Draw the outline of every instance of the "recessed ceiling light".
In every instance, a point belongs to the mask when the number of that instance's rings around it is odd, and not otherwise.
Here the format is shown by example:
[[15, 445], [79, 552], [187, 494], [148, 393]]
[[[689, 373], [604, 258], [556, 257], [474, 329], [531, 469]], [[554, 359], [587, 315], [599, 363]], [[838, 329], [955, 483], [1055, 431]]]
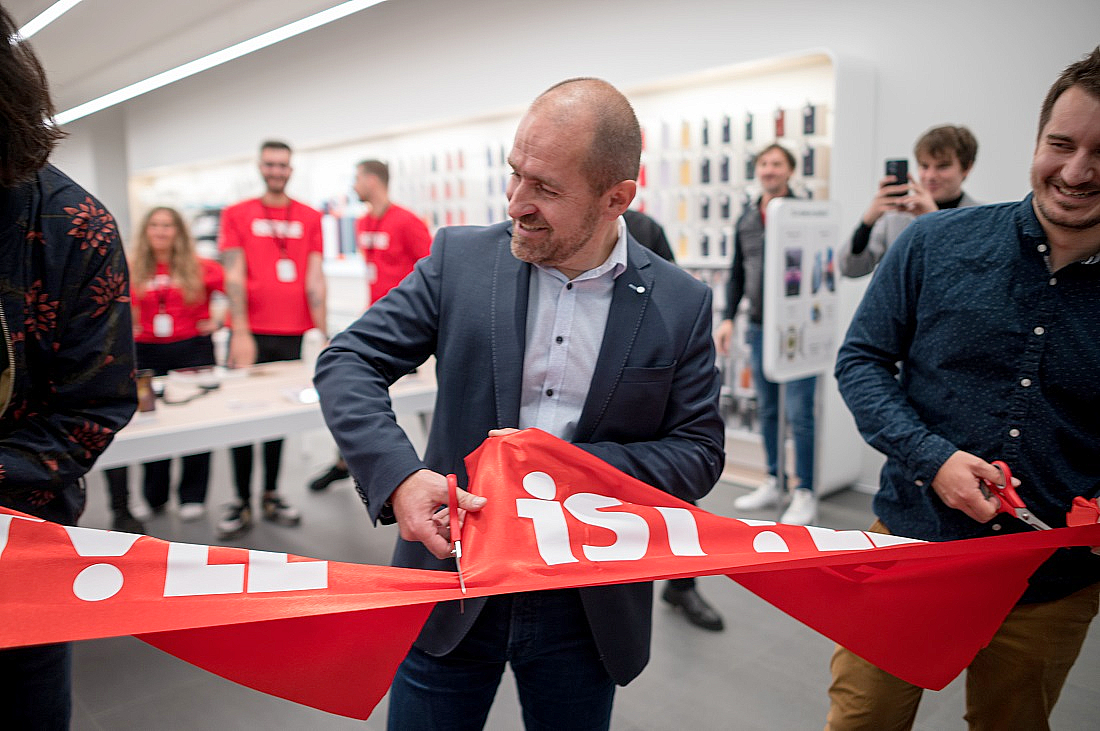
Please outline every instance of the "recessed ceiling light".
[[222, 64], [381, 3], [387, 0], [349, 0], [333, 7], [199, 58], [66, 110], [56, 115], [55, 120], [59, 125], [68, 123]]

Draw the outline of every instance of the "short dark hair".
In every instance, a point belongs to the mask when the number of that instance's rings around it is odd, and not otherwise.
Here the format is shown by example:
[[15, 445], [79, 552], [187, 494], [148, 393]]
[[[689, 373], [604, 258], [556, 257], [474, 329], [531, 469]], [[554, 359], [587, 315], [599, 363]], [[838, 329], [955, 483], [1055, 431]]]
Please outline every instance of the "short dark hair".
[[387, 164], [375, 159], [362, 160], [358, 165], [364, 172], [375, 176], [381, 181], [383, 185], [388, 187], [389, 181], [389, 169]]
[[642, 142], [640, 126], [632, 106], [625, 96], [610, 83], [594, 77], [576, 77], [557, 83], [538, 96], [530, 108], [535, 109], [553, 98], [566, 97], [581, 103], [593, 116], [593, 132], [588, 151], [582, 165], [582, 170], [594, 192], [602, 194], [623, 180], [638, 180]]
[[289, 153], [293, 152], [290, 145], [285, 142], [278, 140], [270, 139], [263, 142], [260, 147], [261, 155], [264, 150], [271, 149], [284, 150]]
[[1037, 138], [1041, 135], [1051, 116], [1053, 107], [1060, 96], [1071, 87], [1078, 86], [1095, 98], [1100, 99], [1100, 46], [1098, 46], [1080, 60], [1068, 66], [1049, 89], [1041, 108]]
[[938, 159], [944, 157], [953, 152], [958, 159], [963, 170], [969, 170], [975, 161], [978, 147], [978, 141], [966, 126], [941, 125], [930, 129], [919, 138], [914, 147], [914, 155], [918, 158], [922, 156], [927, 156]]
[[28, 42], [20, 37], [14, 21], [5, 8], [0, 7], [0, 187], [11, 187], [29, 179], [46, 164], [53, 149], [64, 134], [53, 121], [54, 108], [45, 71]]
[[754, 156], [754, 161], [759, 159], [763, 155], [768, 152], [774, 150], [780, 151], [786, 159], [792, 171], [796, 169], [796, 158], [786, 147], [776, 142], [767, 146]]

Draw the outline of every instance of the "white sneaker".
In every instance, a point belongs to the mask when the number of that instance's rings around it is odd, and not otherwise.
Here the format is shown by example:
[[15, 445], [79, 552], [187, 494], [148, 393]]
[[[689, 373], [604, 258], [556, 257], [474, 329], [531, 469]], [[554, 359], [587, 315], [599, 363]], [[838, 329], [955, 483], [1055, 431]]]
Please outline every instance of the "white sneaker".
[[187, 522], [198, 520], [205, 516], [205, 506], [201, 503], [184, 503], [179, 506], [178, 515], [181, 520]]
[[141, 521], [150, 520], [153, 516], [153, 510], [146, 504], [144, 500], [136, 500], [130, 508], [131, 515]]
[[793, 493], [791, 503], [778, 521], [783, 524], [796, 525], [807, 525], [813, 522], [816, 518], [818, 502], [816, 496], [810, 489], [796, 489]]
[[770, 476], [751, 493], [738, 498], [733, 502], [736, 510], [757, 510], [777, 505], [780, 497], [776, 476]]

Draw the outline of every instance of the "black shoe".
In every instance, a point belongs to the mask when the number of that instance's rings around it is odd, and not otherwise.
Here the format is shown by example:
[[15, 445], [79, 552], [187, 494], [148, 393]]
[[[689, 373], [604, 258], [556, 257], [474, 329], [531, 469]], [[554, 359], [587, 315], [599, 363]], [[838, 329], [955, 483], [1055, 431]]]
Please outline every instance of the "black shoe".
[[113, 513], [112, 530], [135, 534], [146, 534], [146, 529], [143, 523], [132, 515], [128, 510]]
[[688, 621], [697, 626], [710, 631], [721, 631], [725, 628], [722, 618], [699, 594], [695, 588], [685, 589], [677, 589], [667, 585], [662, 595], [662, 599], [673, 606], [681, 609]]
[[348, 478], [350, 475], [349, 471], [346, 467], [342, 467], [338, 464], [334, 464], [329, 470], [314, 480], [309, 485], [309, 489], [316, 492], [324, 490], [332, 483], [336, 481]]

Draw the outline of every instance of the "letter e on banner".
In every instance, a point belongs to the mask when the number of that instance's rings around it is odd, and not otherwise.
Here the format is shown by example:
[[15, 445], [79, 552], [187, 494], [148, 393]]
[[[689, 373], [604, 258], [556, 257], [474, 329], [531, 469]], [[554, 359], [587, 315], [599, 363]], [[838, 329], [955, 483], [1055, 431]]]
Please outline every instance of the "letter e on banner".
[[288, 563], [286, 553], [278, 553], [254, 550], [250, 550], [247, 592], [252, 593], [324, 589], [328, 587], [328, 561], [303, 561]]

